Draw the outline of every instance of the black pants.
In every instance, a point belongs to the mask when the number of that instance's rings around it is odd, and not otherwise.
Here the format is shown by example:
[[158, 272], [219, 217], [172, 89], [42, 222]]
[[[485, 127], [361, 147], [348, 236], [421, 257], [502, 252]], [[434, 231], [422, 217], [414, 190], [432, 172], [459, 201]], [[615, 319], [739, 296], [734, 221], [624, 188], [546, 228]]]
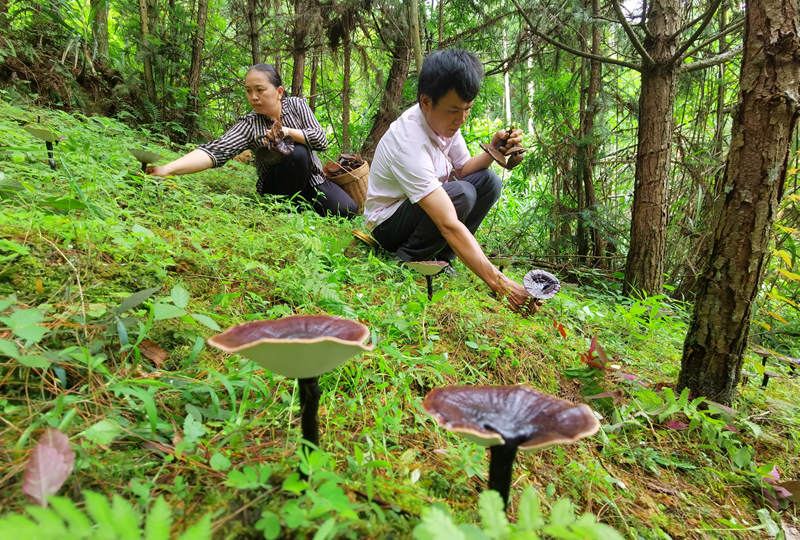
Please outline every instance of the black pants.
[[272, 194], [310, 203], [316, 212], [322, 216], [331, 215], [351, 218], [358, 214], [358, 206], [348, 194], [339, 186], [327, 180], [319, 185], [312, 185], [311, 158], [308, 148], [301, 144], [296, 144], [292, 154], [283, 158], [277, 163], [268, 168], [257, 167], [263, 170], [259, 175], [257, 186], [258, 195]]
[[[405, 200], [390, 218], [378, 225], [372, 232], [375, 239], [387, 250], [394, 253], [400, 259], [406, 261], [438, 260], [449, 261], [454, 258], [454, 254], [434, 223], [420, 206]], [[459, 220], [474, 234], [490, 209], [499, 198], [502, 186], [502, 182], [498, 175], [488, 168], [471, 174], [457, 181], [446, 182], [442, 186], [452, 201]]]

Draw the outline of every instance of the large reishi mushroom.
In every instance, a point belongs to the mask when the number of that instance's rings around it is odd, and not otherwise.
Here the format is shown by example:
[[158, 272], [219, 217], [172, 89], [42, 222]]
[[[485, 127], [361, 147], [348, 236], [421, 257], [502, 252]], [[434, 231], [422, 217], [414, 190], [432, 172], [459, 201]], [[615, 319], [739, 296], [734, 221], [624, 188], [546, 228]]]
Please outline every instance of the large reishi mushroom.
[[600, 423], [586, 404], [576, 404], [532, 389], [523, 385], [506, 386], [451, 386], [432, 389], [424, 398], [423, 407], [442, 427], [452, 432], [459, 433], [475, 443], [488, 448], [490, 453], [489, 488], [498, 491], [507, 506], [513, 466], [517, 450], [529, 450], [556, 444], [570, 443], [596, 433]]
[[356, 321], [328, 315], [291, 315], [279, 319], [252, 321], [233, 326], [207, 340], [208, 344], [228, 353], [236, 353], [279, 375], [297, 379], [300, 392], [302, 433], [305, 440], [318, 446], [319, 440], [317, 413], [320, 395], [318, 376], [332, 370], [356, 354], [372, 350], [373, 346], [363, 344], [371, 334], [366, 326]]
[[134, 148], [129, 148], [129, 152], [140, 162], [142, 172], [145, 172], [148, 164], [157, 162], [164, 159], [164, 157], [157, 153], [145, 150]]
[[58, 143], [59, 137], [57, 134], [47, 129], [31, 125], [27, 125], [23, 127], [30, 135], [45, 142], [48, 158], [48, 163], [51, 169], [55, 171], [56, 167], [53, 152], [53, 144]]

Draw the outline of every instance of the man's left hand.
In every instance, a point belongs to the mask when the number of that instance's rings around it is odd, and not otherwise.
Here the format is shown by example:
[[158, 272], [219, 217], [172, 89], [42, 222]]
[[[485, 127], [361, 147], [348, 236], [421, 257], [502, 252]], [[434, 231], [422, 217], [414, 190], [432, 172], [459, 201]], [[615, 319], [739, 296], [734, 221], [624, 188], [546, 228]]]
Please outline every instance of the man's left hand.
[[507, 151], [513, 147], [521, 144], [523, 133], [521, 129], [512, 129], [510, 135], [509, 134], [508, 130], [502, 130], [498, 131], [493, 135], [491, 145], [500, 150], [505, 155]]

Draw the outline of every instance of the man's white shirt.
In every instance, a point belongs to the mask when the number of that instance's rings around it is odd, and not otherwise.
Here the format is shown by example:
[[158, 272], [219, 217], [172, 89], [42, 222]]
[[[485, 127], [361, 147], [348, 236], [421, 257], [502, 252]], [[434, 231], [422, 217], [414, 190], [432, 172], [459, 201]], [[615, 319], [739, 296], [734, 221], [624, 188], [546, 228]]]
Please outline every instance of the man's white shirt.
[[364, 212], [367, 227], [371, 230], [389, 218], [407, 198], [414, 205], [448, 180], [453, 168], [460, 169], [471, 158], [466, 143], [459, 129], [454, 136], [447, 138], [438, 136], [429, 126], [420, 107], [417, 103], [393, 122], [378, 144], [370, 169]]

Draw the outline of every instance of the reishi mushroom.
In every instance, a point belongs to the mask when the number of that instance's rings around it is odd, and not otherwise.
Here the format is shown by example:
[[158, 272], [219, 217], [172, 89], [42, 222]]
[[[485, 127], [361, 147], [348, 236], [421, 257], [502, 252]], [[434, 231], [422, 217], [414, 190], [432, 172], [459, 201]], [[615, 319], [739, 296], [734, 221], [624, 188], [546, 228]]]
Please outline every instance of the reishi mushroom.
[[584, 404], [576, 404], [532, 389], [524, 385], [505, 386], [452, 386], [436, 388], [427, 393], [422, 406], [441, 426], [449, 431], [462, 434], [470, 440], [489, 449], [490, 461], [488, 488], [498, 491], [506, 506], [508, 501], [513, 465], [517, 450], [529, 450], [556, 444], [570, 443], [594, 434], [599, 430], [599, 422], [589, 407]]
[[28, 125], [23, 127], [30, 135], [45, 142], [48, 156], [48, 162], [51, 169], [55, 170], [56, 166], [53, 154], [53, 142], [58, 143], [59, 138], [57, 134], [47, 129], [38, 127], [32, 125]]
[[508, 128], [504, 139], [500, 141], [494, 146], [484, 143], [480, 143], [479, 146], [492, 157], [493, 160], [505, 169], [510, 170], [517, 166], [523, 159], [523, 154], [528, 150], [521, 146], [516, 145], [509, 149], [507, 149], [505, 155], [500, 151], [500, 147], [504, 145], [505, 142], [512, 133], [512, 129]]
[[142, 172], [145, 172], [148, 164], [150, 163], [154, 163], [165, 158], [159, 154], [141, 149], [129, 148], [129, 152], [141, 163]]
[[444, 261], [410, 261], [404, 263], [405, 266], [417, 272], [425, 277], [427, 284], [427, 291], [428, 299], [431, 300], [433, 292], [432, 287], [432, 277], [439, 274], [450, 264]]
[[302, 434], [305, 440], [318, 446], [319, 438], [317, 414], [320, 395], [318, 380], [320, 375], [334, 369], [356, 354], [372, 350], [373, 346], [363, 344], [371, 334], [366, 326], [356, 321], [328, 315], [291, 315], [279, 319], [252, 321], [233, 326], [207, 340], [208, 344], [228, 353], [235, 353], [250, 359], [266, 369], [283, 376], [297, 379], [300, 393]]
[[551, 299], [560, 289], [560, 281], [553, 275], [543, 270], [535, 269], [527, 273], [523, 279], [523, 286], [532, 296], [538, 300]]

